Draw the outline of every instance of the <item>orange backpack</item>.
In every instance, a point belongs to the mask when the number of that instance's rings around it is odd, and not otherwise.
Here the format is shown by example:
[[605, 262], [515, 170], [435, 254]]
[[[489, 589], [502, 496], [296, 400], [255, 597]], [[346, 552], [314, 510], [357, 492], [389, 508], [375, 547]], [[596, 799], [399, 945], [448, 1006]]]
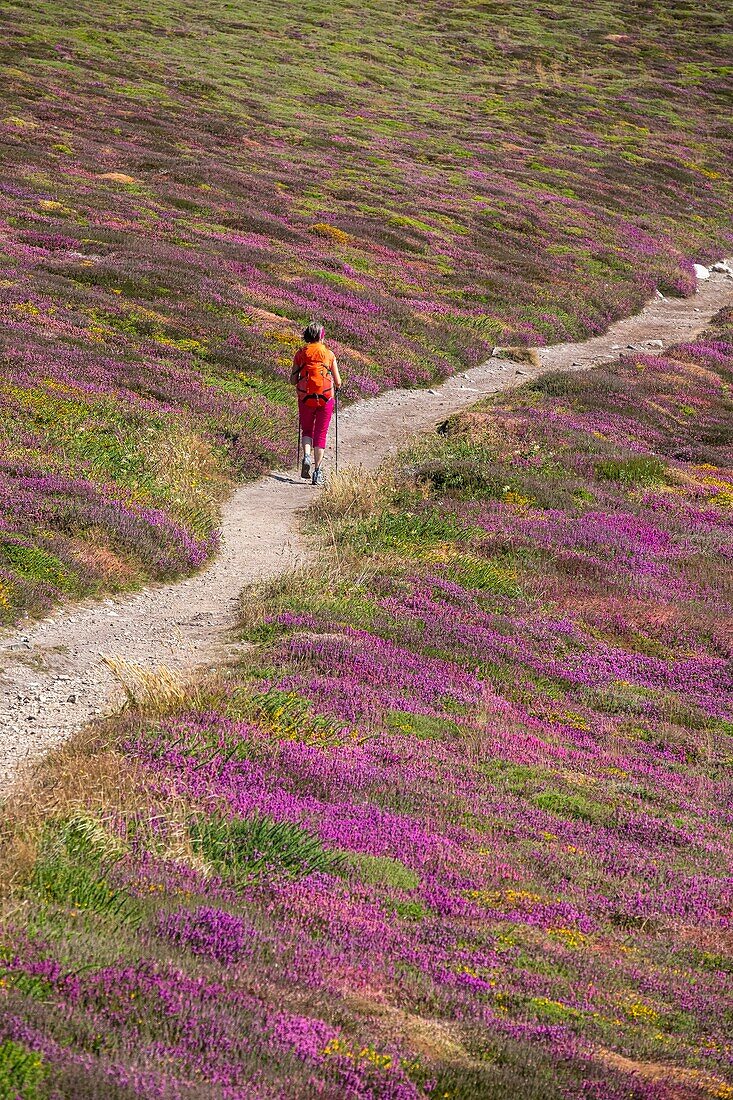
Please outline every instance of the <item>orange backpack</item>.
[[334, 396], [333, 379], [331, 369], [333, 356], [323, 344], [319, 343], [307, 345], [298, 352], [296, 358], [296, 364], [299, 368], [296, 386], [299, 400], [326, 403]]

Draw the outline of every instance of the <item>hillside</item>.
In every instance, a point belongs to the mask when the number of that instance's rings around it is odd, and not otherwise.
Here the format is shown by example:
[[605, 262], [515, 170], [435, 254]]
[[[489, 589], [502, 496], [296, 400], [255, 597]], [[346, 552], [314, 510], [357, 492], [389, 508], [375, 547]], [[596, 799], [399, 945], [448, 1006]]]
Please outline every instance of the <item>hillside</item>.
[[342, 479], [312, 509], [326, 537], [318, 566], [244, 593], [239, 637], [250, 645], [215, 676], [186, 690], [153, 677], [136, 708], [59, 749], [6, 807], [0, 850], [0, 878], [11, 916], [0, 947], [0, 1076], [26, 1100], [132, 1100], [141, 1096], [193, 1100], [507, 1100], [723, 1100], [733, 1095], [730, 778], [733, 726], [731, 688], [733, 316], [728, 308], [702, 338], [655, 358], [640, 353], [579, 375], [546, 374], [452, 419], [375, 476]]
[[692, 261], [710, 259], [731, 242], [732, 191], [723, 166], [731, 163], [728, 5], [542, 4], [433, 0], [406, 6], [393, 0], [327, 3], [150, 3], [143, 12], [121, 2], [60, 5], [34, 0], [2, 9], [0, 142], [6, 170], [0, 186], [0, 316], [2, 320], [0, 612], [6, 621], [45, 609], [62, 596], [128, 587], [194, 570], [216, 549], [219, 501], [234, 479], [253, 476], [291, 453], [293, 410], [285, 376], [300, 326], [312, 315], [325, 317], [352, 396], [443, 375], [481, 360], [494, 343], [540, 344], [596, 331], [637, 307], [655, 288], [682, 295], [693, 290]]

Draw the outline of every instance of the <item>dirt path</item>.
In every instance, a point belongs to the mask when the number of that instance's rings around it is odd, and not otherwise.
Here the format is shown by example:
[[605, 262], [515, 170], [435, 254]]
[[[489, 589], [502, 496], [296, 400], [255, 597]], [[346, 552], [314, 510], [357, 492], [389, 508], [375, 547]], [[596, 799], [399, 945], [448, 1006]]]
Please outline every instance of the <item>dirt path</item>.
[[[195, 577], [164, 586], [153, 586], [136, 594], [62, 608], [25, 631], [8, 633], [0, 642], [0, 787], [5, 786], [20, 766], [70, 735], [89, 719], [119, 705], [120, 689], [102, 658], [117, 656], [150, 668], [161, 665], [183, 671], [211, 661], [226, 643], [226, 629], [233, 625], [239, 593], [247, 583], [293, 568], [304, 556], [297, 515], [315, 491], [291, 472], [275, 472], [235, 491], [224, 508], [221, 552], [210, 568]], [[340, 463], [373, 467], [416, 432], [494, 392], [520, 383], [538, 370], [529, 366], [494, 359], [431, 390], [395, 390], [341, 411]], [[716, 274], [690, 300], [654, 299], [640, 314], [617, 323], [603, 336], [578, 344], [560, 344], [542, 351], [542, 369], [582, 369], [615, 357], [630, 346], [658, 353], [659, 345], [692, 338], [722, 305], [733, 302], [733, 281]]]

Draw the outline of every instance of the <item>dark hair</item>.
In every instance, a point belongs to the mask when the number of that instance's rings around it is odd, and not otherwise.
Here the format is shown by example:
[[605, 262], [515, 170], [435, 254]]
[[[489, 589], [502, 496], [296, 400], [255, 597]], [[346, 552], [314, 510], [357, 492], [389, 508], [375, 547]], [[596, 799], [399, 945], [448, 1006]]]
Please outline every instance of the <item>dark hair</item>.
[[312, 321], [307, 326], [303, 332], [303, 338], [306, 343], [314, 343], [320, 341], [323, 333], [323, 326], [320, 322]]

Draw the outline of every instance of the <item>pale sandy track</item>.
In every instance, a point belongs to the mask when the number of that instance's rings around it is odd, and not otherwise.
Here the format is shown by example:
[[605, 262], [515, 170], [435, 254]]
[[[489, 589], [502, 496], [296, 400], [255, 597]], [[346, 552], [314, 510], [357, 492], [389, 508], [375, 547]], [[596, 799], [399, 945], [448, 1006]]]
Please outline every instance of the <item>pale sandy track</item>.
[[[235, 491], [226, 503], [223, 516], [221, 554], [206, 571], [185, 581], [148, 588], [134, 595], [65, 607], [25, 630], [6, 633], [0, 641], [0, 786], [5, 786], [22, 765], [79, 729], [88, 719], [119, 705], [119, 689], [102, 657], [121, 657], [149, 668], [162, 664], [184, 671], [211, 661], [227, 640], [227, 630], [233, 625], [239, 592], [249, 582], [266, 578], [297, 565], [305, 553], [298, 514], [315, 491], [291, 472], [275, 472]], [[520, 383], [537, 370], [524, 365], [492, 360], [431, 390], [395, 390], [341, 411], [340, 463], [374, 467], [412, 435], [487, 395]], [[578, 344], [561, 344], [543, 351], [542, 369], [582, 369], [615, 357], [629, 345], [641, 347], [648, 341], [674, 342], [693, 338], [723, 304], [733, 303], [733, 281], [715, 274], [690, 300], [653, 300], [640, 314], [615, 324], [604, 336]]]

